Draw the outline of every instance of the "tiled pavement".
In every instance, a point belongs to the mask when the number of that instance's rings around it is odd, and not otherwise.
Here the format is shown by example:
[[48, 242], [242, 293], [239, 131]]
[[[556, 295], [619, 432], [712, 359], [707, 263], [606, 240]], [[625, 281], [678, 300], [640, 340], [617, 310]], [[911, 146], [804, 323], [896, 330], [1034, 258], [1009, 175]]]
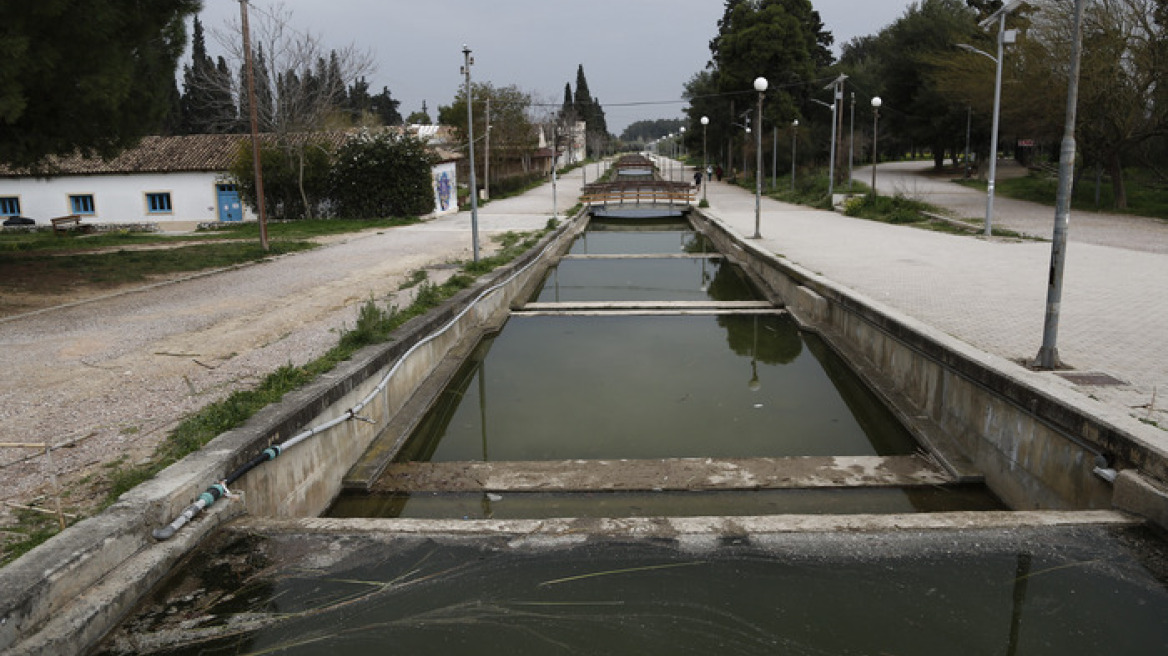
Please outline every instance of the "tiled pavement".
[[[985, 351], [1017, 363], [1033, 360], [1041, 344], [1051, 245], [1046, 242], [955, 235], [873, 222], [763, 199], [761, 227], [763, 246], [795, 263]], [[1148, 405], [1156, 393], [1155, 410], [1149, 417], [1168, 431], [1168, 275], [1168, 223], [1124, 217], [1110, 223], [1110, 216], [1079, 212], [1071, 216], [1058, 343], [1061, 360], [1078, 372], [1104, 372], [1128, 384], [1117, 386], [1076, 386], [1050, 373], [1045, 376], [1133, 416], [1149, 419]], [[746, 237], [754, 233], [754, 195], [740, 188], [716, 181], [708, 186], [709, 212]], [[932, 191], [928, 200], [936, 204], [948, 196], [966, 196], [966, 207], [984, 206], [986, 195], [944, 182], [915, 179], [916, 171], [895, 171], [881, 165], [881, 187], [921, 196]], [[1054, 209], [1020, 201], [996, 201], [996, 224], [1035, 232], [1043, 214], [1053, 227]], [[1076, 234], [1076, 227], [1089, 222], [1094, 229]], [[855, 173], [860, 180], [871, 173], [862, 169]], [[958, 207], [958, 215], [971, 215]]]

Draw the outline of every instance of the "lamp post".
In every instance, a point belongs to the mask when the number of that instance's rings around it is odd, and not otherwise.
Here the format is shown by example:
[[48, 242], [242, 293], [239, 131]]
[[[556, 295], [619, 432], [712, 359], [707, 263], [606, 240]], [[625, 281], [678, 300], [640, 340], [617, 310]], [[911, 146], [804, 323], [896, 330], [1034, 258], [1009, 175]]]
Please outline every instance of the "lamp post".
[[878, 139], [878, 125], [879, 109], [882, 104], [882, 99], [878, 96], [871, 98], [871, 105], [873, 109], [873, 131], [872, 154], [872, 179], [871, 188], [873, 196], [877, 195], [876, 188], [876, 168], [878, 161], [878, 153], [877, 149]]
[[984, 234], [989, 237], [992, 233], [993, 207], [995, 188], [997, 151], [1000, 111], [1002, 75], [1002, 65], [1004, 54], [1004, 44], [1015, 42], [1016, 30], [1005, 30], [1006, 17], [1025, 2], [1023, 0], [1012, 0], [978, 24], [984, 29], [995, 22], [998, 22], [997, 49], [997, 57], [966, 44], [956, 44], [959, 48], [985, 56], [995, 62], [996, 71], [995, 80], [994, 107], [993, 111], [988, 181], [986, 214]]
[[706, 190], [708, 183], [709, 171], [707, 145], [707, 127], [710, 119], [706, 116], [702, 116], [700, 122], [703, 127], [703, 177], [702, 200], [707, 201]]
[[465, 97], [467, 105], [468, 126], [469, 166], [469, 178], [472, 215], [472, 232], [473, 262], [479, 262], [478, 218], [477, 213], [478, 208], [475, 169], [474, 133], [472, 91], [470, 69], [474, 62], [471, 51], [464, 43], [462, 51], [464, 55], [464, 65], [461, 72], [465, 75]]
[[678, 145], [679, 153], [679, 170], [678, 181], [684, 181], [684, 164], [681, 160], [684, 155], [684, 136], [686, 131], [686, 127], [680, 127], [679, 132], [680, 132]]
[[1056, 209], [1048, 283], [1043, 339], [1037, 358], [1037, 364], [1040, 368], [1053, 369], [1060, 365], [1057, 346], [1057, 336], [1059, 323], [1064, 269], [1076, 146], [1074, 137], [1076, 123], [1084, 7], [1086, 0], [1075, 0], [1071, 57], [1063, 139], [1061, 143], [1058, 188], [1056, 198]]
[[798, 119], [794, 119], [792, 123], [792, 147], [791, 170], [791, 190], [794, 191], [796, 182], [796, 161], [797, 139], [797, 128], [799, 124]]
[[836, 133], [835, 129], [836, 123], [836, 106], [834, 102], [830, 104], [813, 98], [809, 98], [811, 101], [829, 108], [832, 113], [831, 150], [829, 158], [829, 200], [833, 195], [834, 187], [835, 145]]
[[761, 238], [760, 228], [762, 184], [762, 140], [763, 104], [765, 92], [768, 86], [768, 82], [765, 77], [760, 76], [754, 80], [753, 86], [758, 93], [757, 122], [755, 126], [756, 140], [756, 169], [755, 174], [756, 182], [755, 227], [753, 238]]

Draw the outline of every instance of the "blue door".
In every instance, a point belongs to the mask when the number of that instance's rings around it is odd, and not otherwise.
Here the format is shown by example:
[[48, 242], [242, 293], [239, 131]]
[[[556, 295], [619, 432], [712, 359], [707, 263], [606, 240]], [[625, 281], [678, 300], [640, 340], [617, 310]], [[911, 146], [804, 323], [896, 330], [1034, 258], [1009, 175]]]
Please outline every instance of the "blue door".
[[217, 201], [219, 220], [225, 222], [230, 222], [241, 221], [243, 217], [242, 207], [238, 191], [235, 185], [231, 184], [216, 184], [217, 192]]

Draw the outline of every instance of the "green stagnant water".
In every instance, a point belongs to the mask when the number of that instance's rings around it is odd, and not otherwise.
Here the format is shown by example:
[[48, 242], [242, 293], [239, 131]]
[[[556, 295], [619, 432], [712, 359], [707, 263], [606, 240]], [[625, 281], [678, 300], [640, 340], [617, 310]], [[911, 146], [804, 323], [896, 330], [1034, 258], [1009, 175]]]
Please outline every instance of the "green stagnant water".
[[802, 334], [787, 315], [721, 315], [717, 316], [515, 316], [497, 336], [483, 340], [414, 432], [397, 460], [461, 461], [866, 455], [910, 454], [918, 448], [912, 437], [836, 355], [818, 339]]
[[646, 258], [611, 260], [577, 259], [563, 260], [551, 268], [531, 300], [539, 302], [652, 301], [729, 301], [759, 300], [760, 296], [740, 269], [720, 258]]
[[632, 231], [627, 224], [614, 225], [610, 223], [591, 226], [576, 239], [568, 251], [568, 255], [616, 255], [639, 254], [690, 254], [697, 255], [713, 252], [713, 247], [703, 236], [681, 223], [663, 223], [635, 226], [643, 229]]
[[534, 540], [505, 536], [470, 539], [395, 537], [387, 534], [222, 536], [190, 562], [181, 575], [162, 586], [98, 653], [194, 655], [289, 654], [303, 655], [432, 654], [444, 655], [679, 654], [789, 655], [892, 654], [899, 656], [987, 656], [1161, 655], [1168, 652], [1168, 607], [1162, 542], [1135, 529], [1040, 528], [993, 531], [749, 535], [648, 541], [603, 538]]

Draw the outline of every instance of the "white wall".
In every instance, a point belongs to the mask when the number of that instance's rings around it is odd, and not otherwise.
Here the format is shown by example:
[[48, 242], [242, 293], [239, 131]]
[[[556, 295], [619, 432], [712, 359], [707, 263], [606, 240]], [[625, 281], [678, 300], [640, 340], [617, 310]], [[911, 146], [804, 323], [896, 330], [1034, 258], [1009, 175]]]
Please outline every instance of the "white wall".
[[[216, 182], [222, 181], [222, 174], [210, 172], [175, 173], [76, 175], [47, 178], [0, 178], [0, 197], [17, 196], [20, 200], [21, 215], [35, 219], [39, 225], [46, 225], [51, 218], [72, 214], [69, 195], [93, 194], [95, 214], [83, 217], [83, 221], [105, 224], [124, 224], [152, 222], [164, 225], [168, 222], [183, 221], [218, 222]], [[145, 193], [170, 192], [172, 213], [149, 213]], [[255, 216], [245, 208], [244, 220], [255, 220]]]

